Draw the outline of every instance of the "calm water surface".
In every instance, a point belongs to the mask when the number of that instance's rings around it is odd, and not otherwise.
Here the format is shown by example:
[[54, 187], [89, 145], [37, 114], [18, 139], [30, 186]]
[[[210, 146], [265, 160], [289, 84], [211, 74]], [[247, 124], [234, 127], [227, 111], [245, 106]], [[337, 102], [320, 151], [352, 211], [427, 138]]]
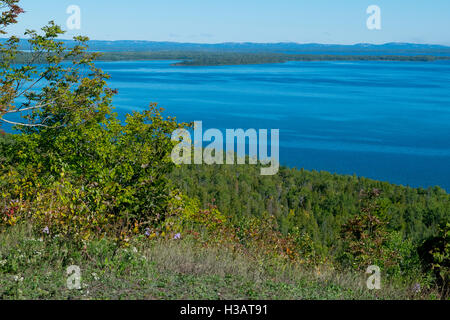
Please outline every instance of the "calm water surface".
[[308, 169], [323, 170], [344, 174], [353, 174], [404, 185], [428, 187], [438, 184], [450, 192], [450, 62], [297, 62], [246, 66], [180, 67], [170, 66], [174, 61], [148, 61], [144, 62], [105, 62], [97, 64], [112, 76], [109, 86], [120, 90], [114, 101], [117, 113], [122, 116], [133, 110], [142, 110], [151, 102], [157, 102], [166, 109], [166, 114], [174, 116], [181, 121], [202, 120], [204, 129], [211, 128], [255, 128], [280, 129], [280, 159], [282, 164]]

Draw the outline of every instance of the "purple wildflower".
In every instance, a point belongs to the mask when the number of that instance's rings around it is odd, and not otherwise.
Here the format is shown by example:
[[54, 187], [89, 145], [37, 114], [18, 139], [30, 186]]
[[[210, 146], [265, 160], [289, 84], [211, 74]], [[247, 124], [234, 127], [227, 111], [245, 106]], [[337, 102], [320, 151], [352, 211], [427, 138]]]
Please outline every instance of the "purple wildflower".
[[176, 239], [174, 240], [179, 239], [181, 238], [181, 235], [182, 234], [179, 233], [175, 234], [175, 235], [173, 239]]
[[417, 283], [413, 286], [412, 290], [416, 293], [419, 293], [421, 291], [421, 287], [419, 283]]
[[145, 236], [148, 236], [146, 237], [150, 236], [151, 233], [149, 228], [146, 228], [145, 232]]
[[43, 230], [42, 232], [46, 234], [49, 234], [49, 229], [47, 225]]

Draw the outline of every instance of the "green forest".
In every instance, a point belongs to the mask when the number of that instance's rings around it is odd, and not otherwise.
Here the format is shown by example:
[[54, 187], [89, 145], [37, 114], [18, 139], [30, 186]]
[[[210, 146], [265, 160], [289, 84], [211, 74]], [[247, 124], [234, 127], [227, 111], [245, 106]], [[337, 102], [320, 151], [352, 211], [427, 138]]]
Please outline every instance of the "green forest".
[[[449, 299], [450, 195], [438, 187], [425, 189], [404, 187], [365, 178], [282, 167], [276, 176], [260, 176], [258, 166], [250, 165], [175, 166], [170, 156], [176, 142], [171, 139], [173, 130], [192, 127], [190, 123], [180, 123], [153, 102], [145, 111], [129, 113], [123, 122], [113, 110], [112, 99], [118, 92], [108, 87], [109, 76], [94, 65], [100, 54], [88, 50], [86, 37], [75, 37], [76, 45], [69, 49], [58, 39], [64, 32], [52, 21], [39, 31], [27, 30], [31, 51], [19, 65], [18, 56], [24, 57], [18, 48], [19, 38], [13, 37], [0, 46], [0, 123], [13, 124], [17, 134], [0, 133], [0, 299], [334, 299]], [[6, 11], [0, 18], [0, 33], [5, 34], [5, 27], [15, 23], [22, 12], [17, 0], [0, 0], [0, 6]], [[366, 269], [372, 265], [379, 266], [383, 276], [383, 289], [372, 291], [365, 286]], [[72, 290], [66, 286], [66, 268], [78, 264], [84, 272], [84, 286]], [[23, 115], [18, 121], [9, 116], [19, 113]]]
[[298, 228], [309, 233], [316, 242], [325, 248], [330, 248], [338, 243], [340, 228], [344, 222], [362, 210], [361, 190], [379, 190], [380, 195], [377, 199], [383, 209], [385, 217], [389, 222], [389, 231], [399, 232], [403, 238], [409, 238], [415, 241], [420, 241], [437, 233], [440, 224], [449, 219], [450, 205], [450, 195], [438, 187], [425, 189], [404, 187], [361, 177], [340, 175], [323, 172], [300, 170], [281, 167], [279, 174], [272, 176], [260, 176], [258, 167], [253, 165], [231, 166], [226, 165], [198, 166], [193, 165], [176, 168], [171, 176], [177, 187], [189, 196], [198, 198], [204, 206], [213, 201], [223, 213], [234, 217], [245, 216], [254, 216], [262, 218], [266, 214], [275, 216], [282, 232], [287, 234]]

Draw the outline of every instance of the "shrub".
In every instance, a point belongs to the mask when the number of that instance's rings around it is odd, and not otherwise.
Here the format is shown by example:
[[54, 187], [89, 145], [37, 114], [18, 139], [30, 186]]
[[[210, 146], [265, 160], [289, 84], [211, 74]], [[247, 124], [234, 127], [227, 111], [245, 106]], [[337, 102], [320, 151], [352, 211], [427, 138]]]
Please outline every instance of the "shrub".
[[376, 265], [388, 269], [398, 263], [398, 254], [395, 249], [388, 246], [389, 234], [387, 231], [388, 219], [386, 213], [386, 208], [378, 200], [380, 193], [376, 188], [368, 192], [362, 191], [361, 196], [362, 207], [360, 213], [351, 218], [342, 226], [341, 237], [343, 244], [343, 252], [340, 258], [344, 263], [362, 271], [366, 269], [369, 265]]
[[426, 271], [432, 271], [436, 278], [439, 286], [441, 289], [443, 297], [448, 297], [450, 293], [450, 223], [446, 221], [439, 229], [438, 234], [425, 240], [419, 248], [419, 252], [423, 266]]
[[[112, 111], [112, 97], [118, 92], [107, 87], [108, 75], [94, 65], [94, 61], [98, 54], [87, 51], [87, 37], [75, 37], [76, 45], [69, 48], [61, 41], [56, 40], [63, 32], [59, 26], [51, 22], [38, 33], [32, 29], [26, 32], [30, 46], [29, 61], [19, 64], [15, 63], [19, 54], [17, 37], [12, 37], [0, 45], [0, 122], [12, 123], [21, 134], [15, 135], [14, 143], [0, 142], [0, 178], [1, 205], [2, 222], [13, 225], [21, 216], [30, 216], [38, 227], [48, 228], [50, 232], [83, 239], [90, 238], [93, 233], [102, 234], [114, 228], [120, 235], [163, 220], [167, 209], [170, 188], [167, 176], [174, 166], [169, 155], [174, 145], [171, 139], [172, 132], [187, 125], [177, 123], [174, 118], [164, 118], [156, 104], [151, 104], [148, 110], [128, 114], [123, 124]], [[14, 0], [0, 1], [0, 5], [6, 9], [0, 20], [0, 29], [16, 22], [15, 18], [22, 12]], [[22, 114], [21, 120], [12, 121], [11, 114]]]

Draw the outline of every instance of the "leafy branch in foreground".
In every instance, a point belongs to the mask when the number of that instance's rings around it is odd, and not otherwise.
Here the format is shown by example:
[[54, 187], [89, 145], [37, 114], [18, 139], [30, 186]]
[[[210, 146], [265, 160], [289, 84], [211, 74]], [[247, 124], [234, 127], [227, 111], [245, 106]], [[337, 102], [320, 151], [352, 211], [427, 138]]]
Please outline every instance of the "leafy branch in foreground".
[[[69, 49], [65, 46], [64, 42], [55, 40], [65, 32], [51, 20], [48, 25], [42, 28], [41, 34], [33, 30], [27, 30], [24, 35], [28, 37], [29, 49], [26, 55], [27, 59], [20, 64], [16, 63], [17, 57], [23, 55], [19, 49], [19, 39], [13, 36], [0, 45], [0, 122], [16, 125], [18, 129], [32, 131], [41, 128], [55, 128], [65, 126], [72, 121], [75, 114], [82, 117], [93, 112], [100, 105], [104, 102], [105, 97], [113, 93], [112, 89], [105, 89], [106, 95], [102, 95], [101, 89], [104, 81], [108, 76], [94, 66], [93, 61], [99, 54], [95, 53], [88, 53], [86, 43], [90, 39], [81, 36], [75, 37], [75, 45]], [[17, 1], [0, 1], [0, 8], [9, 9], [1, 14], [0, 29], [3, 35], [6, 27], [17, 22], [16, 18], [24, 11], [17, 5]]]
[[17, 23], [17, 19], [20, 14], [24, 12], [24, 10], [19, 6], [16, 4], [20, 1], [18, 0], [2, 0], [0, 3], [0, 9], [2, 12], [0, 18], [0, 34], [6, 34], [6, 31], [4, 30], [8, 25], [12, 24]]

